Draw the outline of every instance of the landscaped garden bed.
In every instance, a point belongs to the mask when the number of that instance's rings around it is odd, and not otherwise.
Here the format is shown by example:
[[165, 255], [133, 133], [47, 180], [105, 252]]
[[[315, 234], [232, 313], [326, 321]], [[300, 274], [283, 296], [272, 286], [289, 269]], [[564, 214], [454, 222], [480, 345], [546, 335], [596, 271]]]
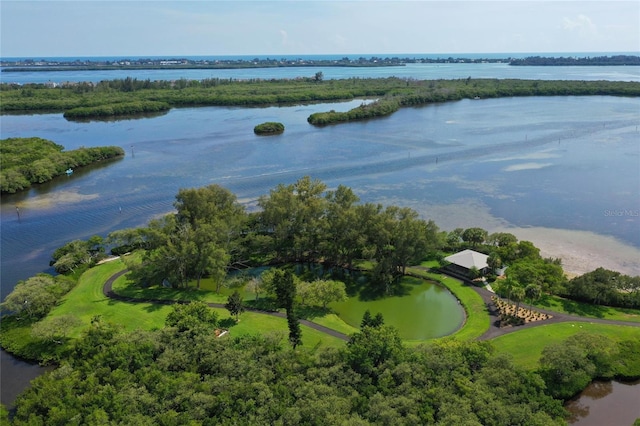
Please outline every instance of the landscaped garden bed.
[[551, 315], [522, 307], [517, 304], [507, 301], [496, 296], [492, 296], [492, 300], [498, 312], [498, 320], [501, 327], [527, 324], [531, 322], [542, 321], [552, 318]]

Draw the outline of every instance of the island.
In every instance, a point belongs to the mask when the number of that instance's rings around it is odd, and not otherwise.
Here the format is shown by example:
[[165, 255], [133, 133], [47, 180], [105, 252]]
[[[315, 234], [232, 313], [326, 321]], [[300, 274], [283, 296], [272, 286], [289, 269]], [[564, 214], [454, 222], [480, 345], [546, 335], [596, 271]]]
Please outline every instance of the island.
[[65, 152], [63, 146], [45, 139], [35, 137], [33, 138], [11, 138], [0, 140], [0, 155], [2, 159], [2, 170], [0, 170], [0, 189], [2, 193], [13, 193], [28, 189], [34, 183], [40, 184], [49, 181], [58, 176], [71, 175], [74, 169], [96, 163], [124, 157], [124, 152], [122, 148], [114, 146], [87, 148], [81, 148]]
[[508, 64], [515, 66], [640, 66], [640, 56], [636, 55], [615, 55], [612, 56], [578, 57], [545, 57], [535, 56], [519, 59], [512, 59]]
[[285, 128], [283, 124], [278, 122], [266, 122], [258, 125], [254, 127], [254, 133], [258, 135], [271, 135], [280, 134], [284, 132]]
[[132, 111], [164, 111], [169, 107], [230, 106], [264, 106], [346, 101], [355, 99], [372, 100], [345, 112], [332, 111], [315, 113], [309, 116], [308, 123], [315, 125], [325, 125], [389, 115], [401, 108], [465, 99], [537, 96], [640, 96], [640, 82], [614, 81], [592, 81], [493, 79], [419, 80], [393, 77], [364, 79], [360, 78], [325, 80], [321, 71], [305, 78], [270, 80], [234, 80], [215, 78], [199, 80], [154, 81], [129, 78], [112, 80], [95, 83], [90, 82], [55, 84], [0, 84], [0, 114], [8, 113], [61, 112], [70, 117], [99, 117], [104, 114], [113, 118], [130, 116]]

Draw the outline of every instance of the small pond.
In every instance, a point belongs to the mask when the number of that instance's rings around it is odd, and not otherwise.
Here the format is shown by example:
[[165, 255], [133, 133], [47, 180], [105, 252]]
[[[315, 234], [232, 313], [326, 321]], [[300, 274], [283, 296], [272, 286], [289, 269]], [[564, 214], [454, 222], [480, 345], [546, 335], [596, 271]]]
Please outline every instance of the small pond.
[[331, 304], [331, 308], [346, 322], [355, 327], [359, 327], [363, 316], [367, 309], [373, 314], [382, 313], [386, 324], [397, 328], [401, 337], [407, 340], [426, 340], [451, 334], [461, 327], [465, 319], [465, 313], [458, 301], [447, 289], [436, 284], [420, 280], [418, 284], [407, 285], [407, 291], [402, 295], [373, 300], [364, 300], [358, 296], [350, 297], [347, 301]]

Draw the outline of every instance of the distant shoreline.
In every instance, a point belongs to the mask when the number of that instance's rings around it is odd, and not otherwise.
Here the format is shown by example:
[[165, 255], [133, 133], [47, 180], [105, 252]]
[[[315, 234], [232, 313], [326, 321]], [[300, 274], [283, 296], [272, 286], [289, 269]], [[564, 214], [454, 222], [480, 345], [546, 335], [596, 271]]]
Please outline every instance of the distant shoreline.
[[580, 57], [554, 57], [532, 56], [524, 58], [476, 58], [464, 57], [428, 58], [371, 57], [328, 59], [224, 59], [188, 59], [184, 58], [150, 59], [92, 60], [74, 60], [70, 61], [47, 59], [36, 60], [30, 59], [4, 60], [0, 61], [1, 72], [34, 72], [126, 70], [187, 69], [238, 69], [271, 68], [346, 67], [360, 68], [405, 66], [409, 64], [437, 64], [456, 63], [460, 64], [503, 63], [513, 66], [640, 66], [640, 55], [614, 55], [612, 56]]

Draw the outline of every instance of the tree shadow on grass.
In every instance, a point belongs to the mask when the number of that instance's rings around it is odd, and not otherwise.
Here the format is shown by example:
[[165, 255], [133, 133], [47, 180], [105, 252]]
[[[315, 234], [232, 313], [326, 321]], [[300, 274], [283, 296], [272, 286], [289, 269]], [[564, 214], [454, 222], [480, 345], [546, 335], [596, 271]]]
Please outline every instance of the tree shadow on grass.
[[318, 317], [322, 317], [334, 311], [331, 310], [331, 309], [318, 306], [309, 306], [305, 305], [303, 306], [296, 306], [296, 313], [300, 319], [312, 320]]
[[228, 317], [218, 321], [218, 323], [219, 327], [225, 329], [229, 329], [234, 326], [238, 324], [237, 323], [234, 318], [230, 317]]
[[606, 313], [609, 311], [609, 308], [604, 306], [586, 304], [584, 303], [579, 303], [565, 299], [560, 302], [565, 312], [576, 315], [583, 316], [589, 316], [599, 318], [604, 318]]
[[543, 296], [536, 301], [535, 305], [552, 310], [557, 310], [558, 303], [566, 313], [575, 315], [599, 318], [604, 318], [609, 311], [609, 307], [599, 305], [595, 305], [582, 302], [578, 302], [568, 299], [558, 298], [554, 298], [546, 296]]
[[151, 304], [146, 304], [148, 305], [144, 307], [144, 311], [151, 313], [159, 311], [165, 306], [169, 305], [168, 304], [162, 303], [149, 303]]
[[265, 311], [270, 312], [276, 310], [276, 303], [274, 299], [267, 297], [263, 297], [257, 300], [244, 300], [244, 304], [249, 308], [260, 311]]

